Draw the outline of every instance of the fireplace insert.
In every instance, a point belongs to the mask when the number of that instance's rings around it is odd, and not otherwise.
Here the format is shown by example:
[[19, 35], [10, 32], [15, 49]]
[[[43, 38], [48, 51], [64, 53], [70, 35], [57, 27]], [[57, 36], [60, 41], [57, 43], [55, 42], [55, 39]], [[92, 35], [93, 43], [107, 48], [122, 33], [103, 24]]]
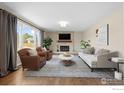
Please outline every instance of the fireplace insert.
[[69, 52], [69, 46], [60, 46], [60, 51], [63, 52]]

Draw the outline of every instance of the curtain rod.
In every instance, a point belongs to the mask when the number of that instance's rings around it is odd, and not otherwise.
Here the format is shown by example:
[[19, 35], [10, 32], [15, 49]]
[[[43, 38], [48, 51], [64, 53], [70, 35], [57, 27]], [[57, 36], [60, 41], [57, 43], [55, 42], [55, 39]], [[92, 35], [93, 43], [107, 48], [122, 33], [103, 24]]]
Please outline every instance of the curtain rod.
[[41, 30], [41, 29], [28, 22], [24, 20], [23, 19], [18, 17], [12, 13], [6, 10], [0, 8], [0, 10], [3, 10], [7, 12], [12, 15], [16, 16], [17, 18], [18, 19], [34, 27], [40, 30]]

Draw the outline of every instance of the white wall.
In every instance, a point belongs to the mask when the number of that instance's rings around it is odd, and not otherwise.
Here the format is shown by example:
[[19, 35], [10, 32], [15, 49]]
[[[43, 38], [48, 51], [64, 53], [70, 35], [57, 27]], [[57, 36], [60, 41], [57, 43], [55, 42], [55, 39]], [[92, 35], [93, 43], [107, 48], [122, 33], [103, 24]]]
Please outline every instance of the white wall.
[[83, 38], [83, 32], [74, 32], [74, 51], [78, 52], [79, 50], [80, 52], [80, 42]]

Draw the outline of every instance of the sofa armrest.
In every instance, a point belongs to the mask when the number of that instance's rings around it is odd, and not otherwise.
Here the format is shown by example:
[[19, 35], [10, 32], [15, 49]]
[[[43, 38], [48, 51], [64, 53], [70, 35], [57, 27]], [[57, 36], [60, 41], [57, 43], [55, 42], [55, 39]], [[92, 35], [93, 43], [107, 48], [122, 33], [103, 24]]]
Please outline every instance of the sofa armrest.
[[111, 57], [118, 57], [118, 52], [112, 52], [107, 54], [97, 56], [97, 65], [100, 66], [104, 66], [108, 67], [106, 66], [110, 67], [110, 65], [114, 64], [112, 61], [111, 63], [109, 59], [111, 59]]
[[100, 55], [97, 56], [98, 60], [104, 59], [108, 60], [112, 57], [118, 57], [118, 52], [111, 52], [111, 53]]

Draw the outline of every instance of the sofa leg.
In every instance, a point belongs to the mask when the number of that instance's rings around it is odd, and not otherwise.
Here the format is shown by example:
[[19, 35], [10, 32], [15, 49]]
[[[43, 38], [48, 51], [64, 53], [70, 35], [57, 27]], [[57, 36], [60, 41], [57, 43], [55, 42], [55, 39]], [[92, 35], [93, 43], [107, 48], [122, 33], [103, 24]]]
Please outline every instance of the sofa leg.
[[95, 69], [91, 68], [91, 72], [93, 72], [93, 70]]
[[115, 71], [117, 71], [117, 68], [112, 69]]

